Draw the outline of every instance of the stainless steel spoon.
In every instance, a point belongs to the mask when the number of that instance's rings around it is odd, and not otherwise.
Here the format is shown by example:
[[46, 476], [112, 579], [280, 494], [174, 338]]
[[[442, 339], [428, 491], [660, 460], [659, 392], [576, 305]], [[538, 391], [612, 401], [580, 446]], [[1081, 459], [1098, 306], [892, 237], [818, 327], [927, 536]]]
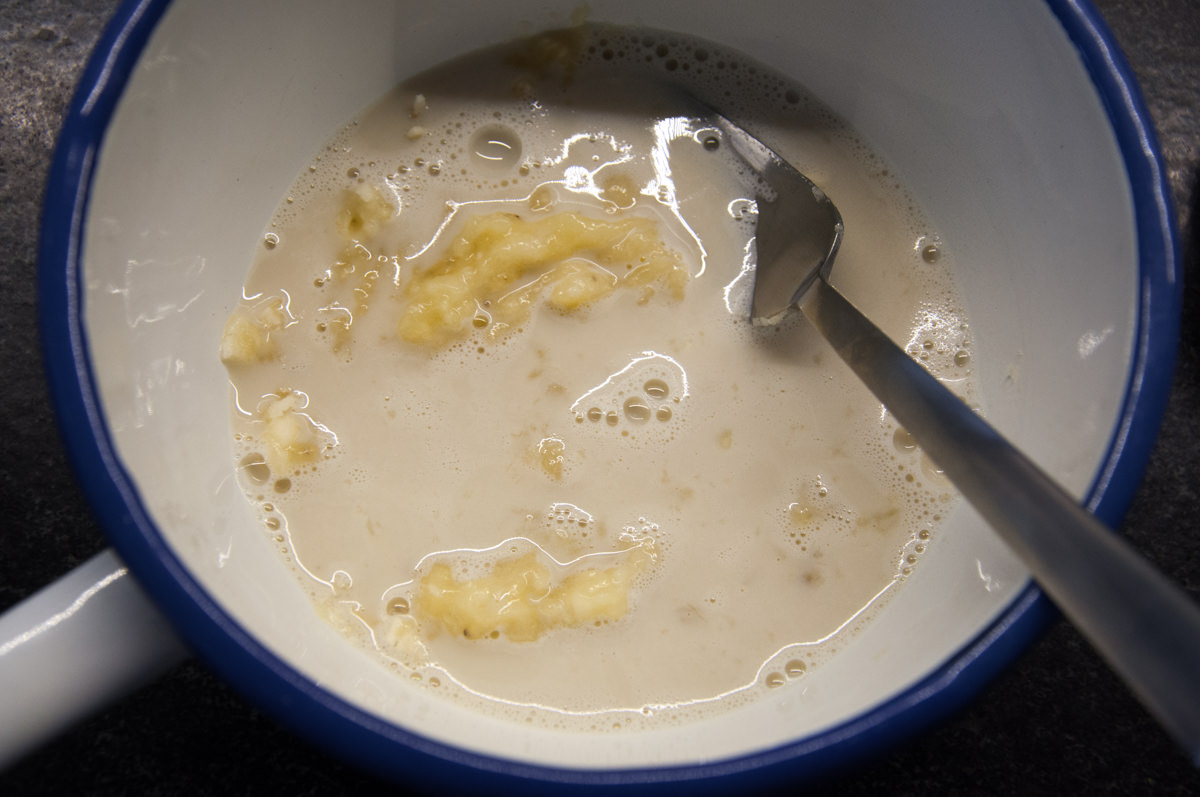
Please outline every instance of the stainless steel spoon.
[[1200, 767], [1200, 607], [1089, 512], [881, 331], [827, 282], [845, 228], [838, 210], [821, 189], [743, 128], [714, 112], [707, 116], [729, 147], [762, 179], [757, 195], [756, 269], [751, 322], [757, 325], [774, 325], [798, 308], [982, 516], [1029, 567], [1034, 578]]

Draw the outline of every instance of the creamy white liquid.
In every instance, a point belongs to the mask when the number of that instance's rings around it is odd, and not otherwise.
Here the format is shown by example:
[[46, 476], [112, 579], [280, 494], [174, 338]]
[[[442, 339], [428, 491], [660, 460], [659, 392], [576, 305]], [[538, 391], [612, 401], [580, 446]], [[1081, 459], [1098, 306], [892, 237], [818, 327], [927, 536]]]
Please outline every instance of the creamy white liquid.
[[[944, 245], [896, 180], [864, 144], [797, 88], [707, 44], [655, 32], [595, 31], [569, 78], [505, 63], [504, 51], [483, 53], [408, 81], [350, 124], [304, 170], [279, 210], [245, 286], [246, 305], [284, 297], [288, 325], [276, 334], [279, 360], [231, 368], [239, 462], [251, 462], [262, 448], [262, 422], [254, 413], [263, 397], [284, 390], [301, 392], [330, 449], [320, 461], [293, 474], [241, 468], [247, 495], [262, 508], [265, 528], [310, 586], [321, 611], [349, 634], [398, 663], [397, 689], [416, 681], [491, 711], [570, 727], [607, 728], [693, 716], [787, 687], [830, 656], [911, 573], [951, 502], [949, 486], [801, 318], [763, 331], [748, 325], [754, 231], [750, 189], [728, 152], [703, 147], [703, 120], [676, 87], [686, 86], [746, 125], [812, 178], [839, 205], [847, 230], [832, 280], [882, 327], [964, 396], [969, 396], [969, 344]], [[410, 274], [433, 263], [467, 216], [501, 209], [533, 215], [528, 196], [548, 185], [553, 207], [601, 217], [630, 213], [652, 217], [693, 274], [681, 301], [620, 291], [575, 315], [538, 308], [520, 331], [492, 342], [483, 330], [444, 350], [409, 344], [396, 338], [401, 291]], [[659, 560], [638, 576], [626, 617], [597, 627], [556, 629], [534, 642], [456, 639], [423, 626], [419, 645], [392, 646], [393, 613], [431, 562], [446, 561], [468, 576], [505, 557], [539, 549], [562, 572], [618, 560], [623, 536], [654, 539]], [[327, 278], [343, 246], [333, 226], [345, 188], [375, 186], [399, 211], [372, 241], [368, 259], [377, 269], [367, 313], [355, 310], [352, 286], [333, 290]], [[565, 448], [562, 479], [551, 478], [535, 455], [539, 442], [549, 438]], [[636, 187], [634, 207], [619, 210], [599, 196], [614, 174]], [[333, 350], [328, 321], [353, 316], [349, 342]]]

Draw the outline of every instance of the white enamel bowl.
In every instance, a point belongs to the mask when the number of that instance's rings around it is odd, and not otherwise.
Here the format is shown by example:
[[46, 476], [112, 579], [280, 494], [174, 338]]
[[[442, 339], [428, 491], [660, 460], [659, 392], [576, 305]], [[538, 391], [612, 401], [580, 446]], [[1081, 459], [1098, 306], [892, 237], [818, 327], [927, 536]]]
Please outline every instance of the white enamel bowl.
[[[964, 703], [1039, 631], [1050, 609], [1023, 569], [968, 508], [957, 508], [914, 578], [864, 633], [798, 688], [713, 719], [667, 730], [586, 736], [510, 725], [453, 707], [408, 684], [321, 622], [231, 477], [228, 382], [214, 350], [267, 220], [299, 168], [341, 124], [406, 76], [445, 58], [537, 28], [566, 24], [574, 6], [544, 1], [185, 2], [145, 1], [122, 8], [89, 67], [64, 132], [47, 202], [43, 235], [42, 311], [53, 392], [81, 479], [118, 552], [189, 645], [256, 703], [320, 744], [387, 776], [446, 786], [556, 790], [563, 783], [655, 788], [664, 780], [742, 789], [775, 779], [801, 781], [827, 773], [909, 735]], [[1158, 424], [1174, 353], [1179, 295], [1169, 209], [1150, 128], [1130, 75], [1093, 9], [1070, 1], [965, 4], [953, 0], [786, 2], [591, 0], [589, 18], [677, 30], [728, 44], [801, 81], [859, 130], [900, 174], [952, 245], [976, 345], [977, 372], [988, 419], [1109, 522], [1116, 524], [1132, 495]]]

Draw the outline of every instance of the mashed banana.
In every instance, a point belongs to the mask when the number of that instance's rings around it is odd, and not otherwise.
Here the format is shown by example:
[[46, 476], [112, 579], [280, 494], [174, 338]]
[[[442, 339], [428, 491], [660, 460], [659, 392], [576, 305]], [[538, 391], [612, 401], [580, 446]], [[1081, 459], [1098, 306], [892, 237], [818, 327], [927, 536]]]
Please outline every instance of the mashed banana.
[[494, 563], [487, 574], [473, 579], [457, 580], [448, 564], [438, 562], [419, 581], [416, 603], [417, 612], [448, 633], [470, 640], [506, 638], [513, 642], [532, 642], [555, 628], [575, 628], [619, 620], [628, 612], [630, 590], [637, 576], [654, 561], [656, 555], [651, 540], [621, 553], [621, 563], [605, 568], [590, 567], [565, 575], [555, 584], [549, 569], [534, 552]]
[[229, 317], [224, 328], [220, 348], [221, 359], [227, 366], [246, 365], [265, 362], [274, 358], [279, 354], [275, 334], [283, 328], [286, 320], [282, 301], [273, 298], [256, 307], [240, 308]]
[[411, 277], [404, 290], [405, 305], [397, 327], [404, 341], [437, 346], [462, 338], [473, 326], [489, 326], [492, 336], [510, 330], [527, 320], [540, 295], [552, 309], [568, 314], [609, 295], [619, 287], [640, 288], [639, 302], [649, 301], [660, 283], [675, 300], [681, 298], [689, 275], [678, 254], [666, 248], [655, 222], [647, 218], [592, 219], [575, 212], [559, 212], [529, 220], [512, 212], [470, 217], [442, 260]]
[[292, 474], [301, 466], [316, 462], [323, 452], [323, 443], [320, 431], [310, 417], [302, 412], [306, 401], [300, 394], [282, 390], [280, 394], [267, 397], [259, 407], [257, 414], [264, 426], [262, 437], [266, 451], [266, 462], [272, 472], [285, 477]]

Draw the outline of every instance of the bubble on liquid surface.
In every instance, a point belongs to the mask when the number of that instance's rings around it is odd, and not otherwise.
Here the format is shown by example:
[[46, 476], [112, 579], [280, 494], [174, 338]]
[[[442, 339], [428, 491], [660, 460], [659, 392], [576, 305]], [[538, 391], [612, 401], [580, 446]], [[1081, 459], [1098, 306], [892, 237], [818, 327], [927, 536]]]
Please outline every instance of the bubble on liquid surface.
[[269, 468], [263, 455], [259, 453], [256, 452], [248, 454], [242, 458], [239, 464], [242, 470], [251, 482], [258, 484], [264, 484], [269, 480], [271, 473]]
[[639, 424], [644, 423], [650, 419], [652, 410], [646, 400], [638, 396], [632, 396], [624, 402], [623, 410], [625, 418], [633, 423]]
[[653, 378], [646, 381], [642, 387], [647, 396], [654, 399], [664, 399], [668, 397], [670, 393], [670, 388], [666, 381], [657, 378]]
[[518, 134], [508, 126], [497, 124], [489, 124], [476, 131], [472, 136], [469, 143], [469, 149], [473, 163], [497, 171], [504, 171], [512, 169], [520, 163], [522, 150], [522, 143]]
[[919, 254], [922, 260], [928, 264], [936, 264], [941, 260], [942, 254], [942, 245], [939, 237], [936, 235], [923, 235], [919, 237], [915, 243], [914, 248]]
[[914, 450], [918, 447], [916, 441], [911, 434], [901, 427], [898, 427], [893, 434], [893, 444], [897, 451], [904, 452], [909, 452]]
[[785, 666], [785, 672], [790, 679], [804, 675], [807, 671], [806, 663], [798, 659], [788, 660]]
[[719, 149], [721, 145], [721, 134], [719, 130], [712, 128], [703, 128], [696, 131], [693, 135], [694, 140], [698, 142], [706, 151], [715, 151]]

